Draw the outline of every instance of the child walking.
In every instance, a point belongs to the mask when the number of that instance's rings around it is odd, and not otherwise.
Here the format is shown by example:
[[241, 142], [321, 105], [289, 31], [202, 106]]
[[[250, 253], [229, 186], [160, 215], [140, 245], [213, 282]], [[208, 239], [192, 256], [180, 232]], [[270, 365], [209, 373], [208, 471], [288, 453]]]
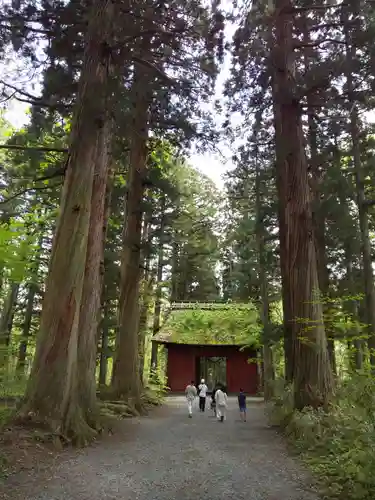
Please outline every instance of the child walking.
[[240, 390], [238, 397], [238, 401], [240, 413], [240, 417], [242, 421], [246, 422], [246, 395], [241, 387]]

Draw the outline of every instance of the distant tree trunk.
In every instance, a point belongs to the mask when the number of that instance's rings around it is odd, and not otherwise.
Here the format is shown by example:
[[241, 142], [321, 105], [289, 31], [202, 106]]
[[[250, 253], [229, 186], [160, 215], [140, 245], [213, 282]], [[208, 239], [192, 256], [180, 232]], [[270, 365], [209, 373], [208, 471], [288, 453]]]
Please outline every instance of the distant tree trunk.
[[[322, 296], [323, 308], [324, 313], [328, 312], [329, 306], [326, 299], [329, 297], [329, 273], [327, 263], [325, 229], [325, 218], [321, 207], [317, 207], [317, 211], [313, 213], [313, 219], [315, 243], [317, 263], [319, 288]], [[333, 373], [336, 374], [337, 370], [335, 349], [334, 332], [330, 323], [329, 316], [325, 321], [325, 326], [327, 338], [327, 346]]]
[[[160, 231], [158, 245], [158, 258], [156, 282], [157, 282], [155, 302], [154, 318], [153, 327], [153, 337], [157, 334], [160, 328], [161, 305], [162, 293], [162, 283], [164, 263], [164, 239], [165, 217], [165, 197], [163, 194], [161, 208]], [[151, 371], [155, 371], [157, 367], [158, 359], [158, 345], [156, 342], [152, 342], [151, 363]]]
[[[343, 21], [346, 44], [346, 56], [347, 60], [346, 69], [346, 80], [348, 92], [348, 106], [350, 118], [350, 132], [352, 144], [352, 154], [356, 183], [356, 189], [361, 239], [364, 281], [366, 313], [366, 319], [368, 327], [368, 345], [370, 353], [370, 362], [373, 369], [375, 369], [375, 291], [374, 276], [372, 264], [372, 254], [368, 216], [368, 207], [366, 203], [363, 169], [361, 164], [360, 145], [360, 123], [356, 98], [356, 91], [354, 87], [352, 68], [357, 58], [356, 52], [355, 41], [356, 36], [360, 33], [360, 10], [358, 2], [354, 1], [349, 7], [343, 6]], [[349, 15], [348, 8], [352, 11], [353, 20], [349, 22]]]
[[[354, 321], [358, 321], [358, 308], [357, 301], [354, 297], [356, 296], [353, 275], [351, 244], [348, 240], [345, 244], [345, 251], [346, 273], [347, 287], [349, 294], [348, 300], [346, 303], [346, 308]], [[351, 366], [356, 370], [361, 370], [363, 366], [363, 343], [361, 338], [360, 340], [360, 332], [358, 327], [354, 326], [350, 332], [352, 339], [349, 343], [350, 351], [352, 353], [351, 358]]]
[[[55, 234], [43, 305], [40, 329], [33, 366], [20, 415], [32, 415], [48, 424], [56, 433], [84, 443], [95, 434], [87, 417], [87, 401], [90, 397], [81, 401], [81, 395], [85, 392], [91, 396], [95, 384], [94, 373], [78, 373], [77, 365], [82, 366], [82, 347], [89, 342], [86, 338], [79, 339], [80, 333], [79, 329], [87, 258], [93, 187], [96, 159], [104, 154], [98, 149], [103, 145], [101, 139], [108, 120], [108, 90], [110, 79], [110, 53], [103, 50], [103, 46], [111, 46], [113, 19], [113, 6], [110, 0], [95, 0], [89, 11], [84, 54], [77, 98], [73, 116], [69, 153], [60, 211]], [[92, 363], [85, 363], [86, 369], [92, 370]]]
[[144, 243], [143, 268], [143, 276], [142, 299], [140, 310], [139, 330], [138, 334], [139, 348], [138, 347], [139, 355], [139, 372], [141, 384], [143, 387], [144, 381], [145, 349], [146, 335], [152, 292], [154, 281], [154, 277], [150, 272], [150, 250], [152, 237], [151, 232], [151, 214], [144, 219], [142, 240]]
[[99, 386], [105, 386], [107, 381], [108, 367], [108, 349], [109, 331], [108, 324], [109, 306], [108, 301], [104, 298], [103, 309], [103, 315], [101, 323], [101, 346], [100, 355], [99, 378]]
[[107, 289], [105, 281], [105, 272], [104, 249], [107, 236], [109, 220], [110, 218], [112, 193], [113, 187], [113, 170], [109, 169], [108, 179], [106, 192], [104, 218], [103, 221], [103, 259], [101, 265], [101, 282], [100, 286], [101, 292], [101, 304], [99, 317], [102, 316], [98, 323], [98, 342], [100, 340], [101, 347], [100, 350], [99, 375], [99, 385], [102, 386], [106, 385], [107, 380], [109, 351], [109, 331], [108, 318], [110, 310], [110, 305], [109, 300], [107, 297]]
[[26, 299], [26, 305], [24, 321], [22, 333], [22, 339], [19, 348], [17, 368], [17, 371], [22, 372], [25, 370], [25, 364], [27, 352], [28, 341], [30, 334], [33, 314], [35, 297], [38, 287], [35, 283], [31, 282], [28, 286], [28, 289]]
[[41, 262], [41, 257], [43, 250], [43, 244], [45, 237], [43, 229], [43, 225], [41, 225], [41, 235], [37, 246], [37, 250], [32, 268], [32, 279], [28, 286], [28, 290], [26, 298], [26, 305], [24, 322], [23, 326], [22, 339], [19, 348], [17, 371], [21, 372], [25, 372], [25, 365], [27, 354], [27, 350], [29, 338], [30, 337], [34, 308], [35, 297], [39, 289], [38, 280], [38, 275]]
[[179, 269], [179, 246], [176, 240], [177, 234], [178, 234], [176, 229], [174, 232], [174, 239], [172, 245], [172, 253], [171, 286], [171, 302], [174, 302], [178, 300], [179, 281], [178, 277]]
[[144, 279], [143, 299], [140, 314], [139, 337], [139, 367], [141, 384], [143, 385], [144, 378], [145, 356], [145, 346], [147, 326], [154, 282], [155, 281], [154, 276], [149, 273]]
[[4, 270], [5, 272], [4, 266], [0, 266], [0, 293], [1, 293], [3, 289], [4, 275]]
[[258, 251], [258, 262], [259, 284], [261, 303], [261, 319], [263, 327], [263, 366], [262, 377], [264, 392], [264, 397], [266, 401], [270, 400], [273, 395], [273, 384], [275, 377], [272, 348], [269, 338], [270, 334], [270, 314], [267, 279], [266, 272], [266, 263], [263, 220], [261, 201], [261, 187], [260, 174], [258, 164], [258, 160], [256, 157], [256, 181], [255, 185], [256, 193], [256, 235]]
[[[281, 200], [285, 200], [286, 193], [285, 190], [285, 182], [283, 168], [285, 168], [277, 159], [276, 166], [276, 184], [279, 197], [278, 209], [279, 231], [280, 251], [279, 249], [282, 290], [283, 324], [284, 340], [285, 374], [285, 379], [288, 384], [292, 383], [294, 379], [294, 374], [295, 362], [294, 358], [295, 354], [294, 350], [293, 333], [293, 320], [291, 307], [289, 290], [290, 286], [289, 281], [287, 251], [288, 247], [286, 225], [286, 214]], [[280, 129], [275, 138], [276, 148], [276, 157], [282, 157], [284, 147], [282, 133]], [[274, 104], [275, 128], [280, 127], [281, 119], [279, 110]], [[275, 88], [273, 92], [275, 95]]]
[[319, 288], [307, 167], [299, 103], [295, 96], [293, 38], [292, 34], [293, 18], [293, 7], [290, 0], [277, 0], [276, 7], [278, 14], [276, 21], [276, 43], [272, 54], [274, 71], [273, 91], [277, 152], [278, 185], [280, 205], [284, 215], [280, 222], [280, 242], [283, 246], [285, 271], [287, 290], [292, 321], [292, 330], [294, 349], [294, 400], [296, 408], [301, 409], [307, 406], [317, 407], [328, 403], [331, 395], [333, 382], [323, 321], [322, 306], [316, 299], [315, 291]]
[[147, 91], [149, 87], [149, 76], [144, 68], [136, 65], [132, 92], [133, 96], [133, 119], [132, 136], [130, 142], [130, 154], [128, 178], [126, 213], [124, 225], [124, 243], [121, 261], [120, 296], [119, 305], [119, 327], [117, 339], [115, 360], [112, 381], [112, 386], [115, 397], [130, 399], [136, 407], [140, 407], [141, 387], [140, 383], [139, 370], [138, 334], [139, 330], [139, 302], [141, 250], [142, 214], [142, 205], [144, 190], [143, 182], [146, 173], [147, 161], [148, 117], [149, 96]]
[[20, 285], [21, 284], [14, 282], [10, 283], [8, 293], [5, 300], [1, 318], [0, 323], [0, 336], [1, 344], [8, 346], [10, 345], [13, 323], [15, 308], [17, 302]]

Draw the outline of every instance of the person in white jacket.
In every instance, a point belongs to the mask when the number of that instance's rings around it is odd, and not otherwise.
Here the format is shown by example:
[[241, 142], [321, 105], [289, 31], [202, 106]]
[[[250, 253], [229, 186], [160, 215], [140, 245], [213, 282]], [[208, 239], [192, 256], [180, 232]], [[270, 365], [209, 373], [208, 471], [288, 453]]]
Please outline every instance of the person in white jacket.
[[204, 412], [205, 410], [206, 400], [208, 388], [206, 384], [205, 385], [205, 381], [202, 377], [200, 385], [198, 386], [199, 398], [199, 408], [201, 412]]
[[189, 418], [192, 418], [192, 413], [193, 403], [195, 399], [197, 396], [197, 390], [194, 384], [193, 380], [191, 383], [186, 386], [185, 393], [188, 405]]
[[216, 408], [216, 412], [218, 420], [222, 422], [227, 419], [226, 418], [226, 413], [228, 401], [228, 398], [224, 387], [223, 386], [219, 386], [219, 387], [215, 394]]

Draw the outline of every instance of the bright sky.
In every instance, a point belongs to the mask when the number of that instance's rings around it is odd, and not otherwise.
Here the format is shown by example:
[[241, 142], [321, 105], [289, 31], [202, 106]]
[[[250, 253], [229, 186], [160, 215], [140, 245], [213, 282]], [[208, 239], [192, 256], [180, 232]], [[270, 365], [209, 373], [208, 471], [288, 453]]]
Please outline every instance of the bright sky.
[[[194, 152], [194, 147], [189, 159], [189, 163], [208, 177], [220, 188], [224, 188], [223, 174], [235, 167], [231, 159], [233, 153], [223, 141], [219, 141], [215, 146], [215, 151], [203, 153]], [[3, 64], [0, 72], [5, 80], [11, 82], [19, 88], [28, 91], [37, 96], [40, 89], [38, 75], [34, 75], [35, 77], [34, 81], [30, 81], [30, 77], [19, 74], [20, 78], [16, 81], [11, 77], [8, 79], [6, 74], [14, 73], [13, 66], [16, 67], [17, 63], [10, 57], [6, 65]], [[5, 117], [14, 127], [19, 128], [28, 123], [28, 117], [27, 113], [28, 107], [27, 103], [22, 103], [13, 99], [9, 102], [5, 113]], [[216, 89], [214, 99], [220, 99], [223, 93], [223, 86], [229, 74], [230, 62], [230, 56], [227, 54], [216, 84]], [[230, 24], [225, 27], [225, 35], [226, 41], [230, 40], [234, 34], [235, 28], [234, 24]], [[225, 0], [221, 3], [225, 10], [229, 11], [232, 7], [232, 2], [229, 0]], [[214, 120], [219, 126], [221, 119], [218, 115]]]
[[[219, 188], [222, 188], [224, 184], [223, 181], [222, 176], [226, 171], [234, 166], [231, 160], [231, 154], [223, 143], [218, 142], [217, 148], [221, 153], [210, 152], [204, 153], [192, 153], [190, 156], [190, 164], [212, 179]], [[27, 112], [28, 108], [27, 104], [13, 100], [10, 104], [5, 113], [5, 118], [16, 128], [20, 128], [28, 122], [28, 117]]]

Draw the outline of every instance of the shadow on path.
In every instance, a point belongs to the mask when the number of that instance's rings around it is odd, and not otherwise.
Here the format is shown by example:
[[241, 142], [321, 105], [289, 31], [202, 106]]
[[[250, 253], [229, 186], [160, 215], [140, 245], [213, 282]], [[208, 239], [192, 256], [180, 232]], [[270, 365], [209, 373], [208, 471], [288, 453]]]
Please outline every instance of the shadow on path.
[[200, 414], [196, 408], [192, 419], [188, 418], [184, 397], [171, 397], [163, 408], [156, 410], [151, 416], [123, 421], [123, 432], [75, 454], [40, 474], [21, 473], [7, 480], [5, 486], [8, 500], [206, 500], [243, 500], [314, 500], [318, 498], [308, 487], [308, 477], [298, 463], [288, 456], [285, 445], [280, 437], [266, 425], [262, 404], [250, 402], [248, 406], [248, 419], [246, 423], [240, 421], [235, 399], [230, 397], [228, 419], [223, 423], [217, 422], [210, 410]]

